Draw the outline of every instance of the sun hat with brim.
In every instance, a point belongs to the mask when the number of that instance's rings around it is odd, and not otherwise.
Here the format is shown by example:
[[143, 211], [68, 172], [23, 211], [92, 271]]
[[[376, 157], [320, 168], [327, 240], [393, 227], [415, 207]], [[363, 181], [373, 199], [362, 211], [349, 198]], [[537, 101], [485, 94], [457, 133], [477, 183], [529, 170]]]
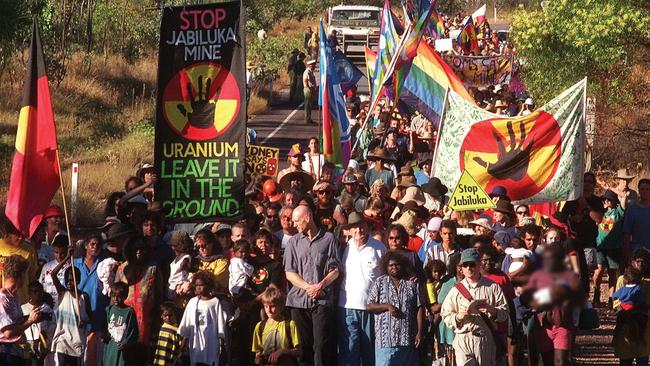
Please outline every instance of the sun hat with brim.
[[232, 231], [232, 227], [231, 225], [222, 223], [218, 225], [215, 231], [215, 234], [217, 234], [222, 231]]
[[439, 178], [435, 177], [431, 177], [427, 183], [423, 184], [421, 188], [423, 192], [427, 193], [434, 197], [440, 197], [444, 195], [448, 192], [448, 188], [441, 182]]
[[416, 224], [416, 220], [417, 216], [415, 212], [408, 210], [403, 212], [399, 219], [393, 222], [394, 224], [398, 224], [404, 227], [409, 235], [414, 235], [417, 233]]
[[303, 152], [301, 147], [299, 144], [295, 144], [290, 147], [290, 148], [287, 155], [290, 157], [294, 157], [297, 156], [301, 157], [303, 156]]
[[399, 183], [397, 187], [401, 188], [405, 188], [416, 187], [417, 185], [416, 180], [414, 176], [409, 175], [407, 176], [402, 176]]
[[405, 204], [409, 201], [414, 201], [419, 205], [424, 205], [425, 201], [425, 199], [424, 195], [422, 191], [419, 187], [415, 186], [407, 188], [406, 189], [404, 196], [400, 199], [399, 203], [404, 204]]
[[399, 176], [413, 176], [414, 174], [413, 170], [409, 165], [405, 165], [400, 168], [398, 175]]
[[145, 173], [148, 171], [153, 171], [155, 166], [149, 163], [145, 163], [137, 170], [136, 175], [137, 176], [141, 178], [143, 178]]
[[56, 205], [52, 205], [46, 209], [43, 215], [43, 219], [46, 219], [50, 217], [61, 217], [65, 216], [63, 211], [60, 207]]
[[256, 65], [252, 62], [249, 61], [248, 63], [247, 61], [246, 68], [249, 69], [255, 68]]
[[385, 125], [382, 123], [380, 123], [378, 124], [372, 128], [374, 134], [377, 135], [381, 135], [385, 133], [386, 131]]
[[531, 98], [526, 98], [524, 102], [524, 105], [530, 105], [530, 106], [534, 105], [533, 99]]
[[336, 192], [336, 187], [331, 183], [327, 181], [321, 180], [314, 184], [313, 187], [312, 191], [315, 192], [326, 190], [329, 190], [333, 192]]
[[353, 174], [347, 174], [343, 176], [342, 180], [342, 184], [353, 184], [358, 182], [358, 178]]
[[366, 223], [366, 222], [361, 214], [355, 211], [352, 211], [348, 216], [346, 227], [346, 228], [350, 228], [355, 226], [361, 223]]
[[485, 217], [480, 217], [470, 222], [469, 221], [469, 225], [474, 226], [480, 226], [487, 229], [491, 231], [495, 231], [493, 226], [489, 219]]
[[121, 223], [116, 223], [111, 226], [108, 230], [107, 235], [107, 241], [110, 242], [117, 240], [126, 236], [134, 234], [134, 232], [128, 225]]
[[629, 170], [627, 168], [617, 169], [617, 173], [615, 178], [618, 179], [630, 180], [635, 178], [637, 176], [632, 174], [631, 174]]
[[514, 207], [512, 203], [508, 201], [504, 200], [500, 200], [496, 203], [496, 208], [495, 206], [494, 211], [499, 212], [510, 215], [514, 215]]
[[601, 197], [602, 200], [608, 200], [614, 202], [618, 202], [619, 200], [618, 195], [614, 192], [608, 188]]
[[501, 100], [497, 100], [494, 106], [496, 107], [494, 108], [502, 108], [507, 106], [507, 104], [506, 104]]
[[348, 168], [351, 168], [355, 170], [359, 170], [360, 169], [360, 165], [358, 161], [354, 159], [350, 159], [348, 163]]
[[367, 155], [368, 160], [376, 160], [391, 161], [395, 161], [396, 159], [391, 156], [390, 155], [387, 150], [381, 147], [376, 147], [374, 150]]
[[306, 190], [313, 186], [314, 182], [313, 177], [309, 174], [305, 172], [301, 171], [296, 171], [294, 172], [290, 172], [283, 175], [279, 183], [283, 190], [287, 190], [287, 189], [291, 188], [291, 181], [300, 180], [302, 181], [302, 187]]
[[424, 220], [428, 219], [429, 213], [425, 206], [421, 205], [417, 202], [413, 200], [410, 200], [403, 204], [399, 202], [396, 210], [403, 212], [407, 211], [411, 211], [415, 213], [417, 217], [418, 217]]
[[148, 201], [146, 199], [143, 195], [137, 195], [127, 200], [129, 201], [126, 201], [130, 204], [139, 204], [148, 205]]
[[476, 263], [480, 261], [480, 256], [478, 250], [475, 248], [469, 248], [462, 251], [461, 255], [460, 264], [472, 262]]

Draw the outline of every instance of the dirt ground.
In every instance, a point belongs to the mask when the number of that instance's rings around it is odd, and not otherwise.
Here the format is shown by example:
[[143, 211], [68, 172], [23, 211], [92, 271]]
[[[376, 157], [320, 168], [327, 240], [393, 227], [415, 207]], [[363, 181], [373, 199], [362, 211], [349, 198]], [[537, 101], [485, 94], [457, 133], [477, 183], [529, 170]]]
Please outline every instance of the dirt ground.
[[613, 350], [610, 345], [615, 323], [615, 315], [611, 312], [607, 312], [605, 308], [599, 308], [600, 322], [600, 328], [588, 331], [579, 331], [576, 340], [574, 352], [575, 365], [591, 365], [595, 366], [606, 365], [618, 365], [618, 359], [614, 357]]

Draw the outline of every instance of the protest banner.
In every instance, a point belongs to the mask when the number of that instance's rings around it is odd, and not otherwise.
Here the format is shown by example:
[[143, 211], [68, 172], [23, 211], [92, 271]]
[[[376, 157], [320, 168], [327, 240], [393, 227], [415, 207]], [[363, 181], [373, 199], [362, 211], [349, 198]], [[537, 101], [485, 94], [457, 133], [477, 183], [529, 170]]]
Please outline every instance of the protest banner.
[[466, 169], [462, 174], [450, 199], [448, 204], [454, 211], [462, 211], [494, 208], [495, 206], [493, 201], [485, 191], [476, 181]]
[[234, 218], [241, 214], [244, 194], [245, 133], [246, 129], [245, 96], [245, 49], [244, 24], [239, 0], [214, 4], [163, 8], [159, 49], [158, 78], [158, 91], [155, 132], [155, 165], [158, 176], [155, 187], [156, 199], [169, 211], [168, 222], [202, 222], [219, 218]]
[[262, 176], [276, 177], [278, 172], [279, 158], [279, 148], [268, 147], [255, 145], [247, 145], [246, 162], [246, 175], [251, 177]]
[[490, 113], [468, 102], [453, 91], [449, 90], [436, 152], [433, 176], [437, 177], [447, 186], [455, 185], [464, 171], [468, 171], [481, 187], [489, 192], [499, 185], [506, 188], [510, 199], [524, 204], [575, 200], [581, 196], [583, 183], [585, 131], [584, 110], [586, 87], [586, 79], [578, 83], [527, 116], [509, 117]]
[[485, 87], [490, 85], [503, 84], [509, 84], [512, 70], [512, 57], [503, 55], [499, 56], [477, 57], [472, 56], [450, 55], [445, 55], [445, 60], [460, 78], [466, 87]]

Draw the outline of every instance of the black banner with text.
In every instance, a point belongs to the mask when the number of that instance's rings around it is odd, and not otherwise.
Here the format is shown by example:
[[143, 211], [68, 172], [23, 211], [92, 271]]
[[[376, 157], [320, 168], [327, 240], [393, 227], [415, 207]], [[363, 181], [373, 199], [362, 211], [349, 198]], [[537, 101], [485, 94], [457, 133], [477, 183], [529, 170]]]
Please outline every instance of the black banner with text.
[[244, 198], [245, 137], [246, 125], [245, 100], [245, 48], [244, 23], [239, 1], [225, 3], [164, 8], [161, 27], [158, 72], [158, 91], [155, 134], [155, 165], [158, 177], [155, 187], [155, 196], [169, 212], [167, 216], [169, 222], [201, 222], [221, 218], [233, 218], [241, 215]]

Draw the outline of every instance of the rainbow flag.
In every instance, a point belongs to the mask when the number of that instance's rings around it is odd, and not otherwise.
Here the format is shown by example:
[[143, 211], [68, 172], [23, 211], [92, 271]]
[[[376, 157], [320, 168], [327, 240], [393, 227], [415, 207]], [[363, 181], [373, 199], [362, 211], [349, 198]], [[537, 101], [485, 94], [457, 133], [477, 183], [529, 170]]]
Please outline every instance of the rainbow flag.
[[405, 81], [404, 87], [401, 98], [402, 101], [418, 110], [422, 114], [436, 125], [439, 121], [441, 116], [446, 91], [448, 87], [453, 90], [470, 103], [475, 104], [473, 99], [468, 93], [459, 77], [455, 74], [452, 68], [441, 58], [436, 51], [422, 39], [417, 51], [417, 55], [414, 59], [409, 73]]
[[319, 99], [322, 109], [322, 137], [323, 152], [327, 160], [333, 163], [339, 168], [346, 169], [351, 154], [350, 127], [344, 98], [331, 49], [327, 44], [327, 37], [321, 20], [320, 29], [320, 60], [319, 69], [321, 82], [319, 88]]
[[366, 46], [364, 46], [365, 57], [366, 67], [367, 73], [366, 73], [369, 84], [369, 90], [373, 89], [372, 88], [373, 82], [373, 76], [375, 72], [377, 53], [372, 50]]
[[434, 9], [433, 10], [429, 20], [426, 30], [430, 37], [434, 39], [440, 39], [444, 38], [445, 33], [446, 29], [444, 22], [441, 15]]
[[390, 7], [389, 1], [385, 0], [380, 31], [379, 44], [374, 72], [372, 79], [373, 79], [371, 91], [371, 101], [374, 102], [377, 98], [381, 96], [382, 82], [384, 81], [385, 75], [398, 46], [399, 40], [399, 35], [403, 33], [403, 28], [393, 13]]

